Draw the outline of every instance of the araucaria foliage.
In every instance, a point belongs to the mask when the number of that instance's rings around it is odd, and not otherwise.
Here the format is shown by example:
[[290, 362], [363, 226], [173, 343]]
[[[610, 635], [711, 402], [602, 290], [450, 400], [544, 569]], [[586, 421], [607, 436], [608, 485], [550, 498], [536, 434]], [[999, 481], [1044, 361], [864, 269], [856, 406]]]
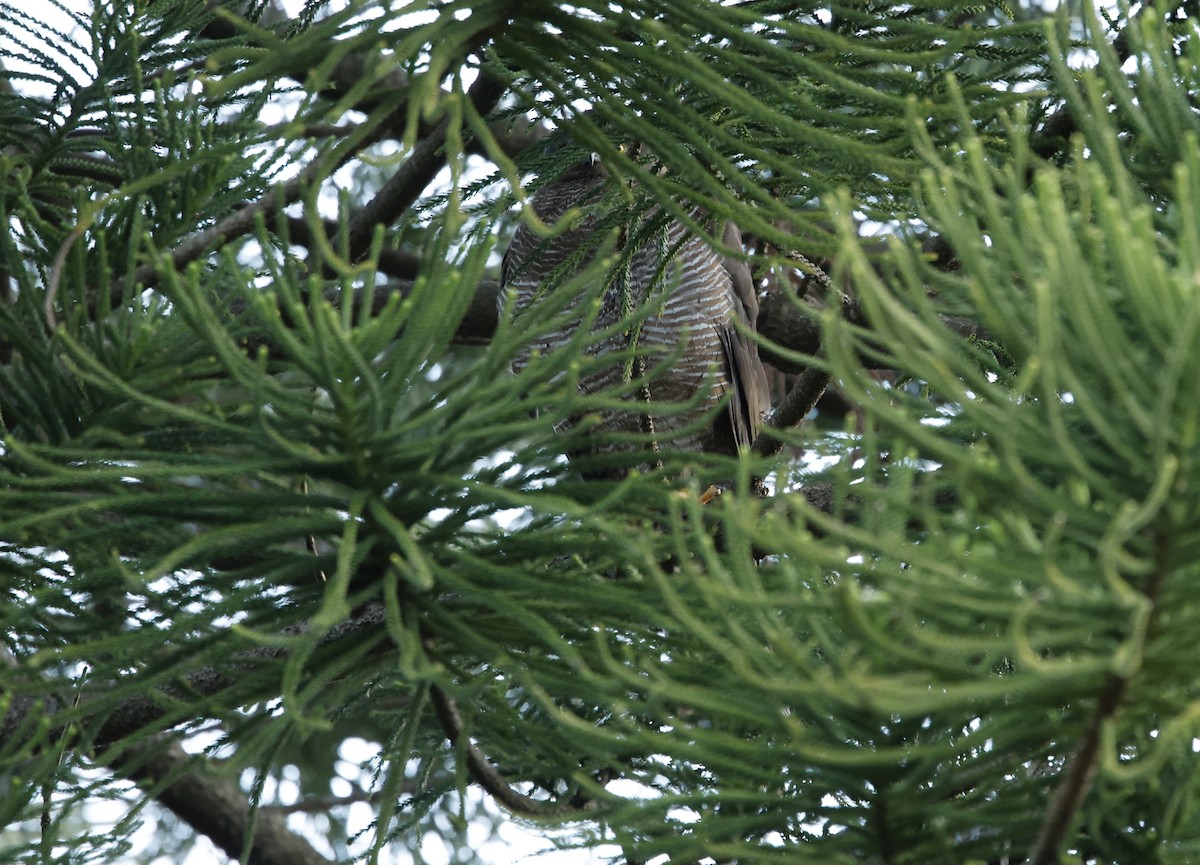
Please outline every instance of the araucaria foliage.
[[[451, 862], [501, 861], [479, 827], [511, 816], [553, 842], [626, 863], [1188, 863], [1200, 860], [1200, 111], [1200, 32], [1186, 5], [983, 7], [972, 3], [647, 0], [624, 3], [130, 0], [0, 4], [0, 811], [0, 862], [99, 862], [175, 855], [201, 832], [232, 857], [254, 862], [408, 861], [439, 836]], [[759, 295], [758, 350], [770, 366], [775, 408], [758, 440], [736, 457], [674, 449], [663, 418], [683, 408], [646, 397], [670, 359], [635, 338], [655, 310], [632, 303], [616, 326], [595, 312], [641, 243], [669, 262], [668, 221], [748, 266]], [[551, 240], [585, 217], [596, 230], [521, 312], [499, 287], [501, 254], [520, 219]], [[525, 203], [581, 159], [593, 159], [606, 190], [545, 226]], [[604, 363], [626, 371], [614, 388], [580, 390]], [[633, 405], [646, 421], [614, 432], [602, 419]], [[147, 814], [164, 828], [149, 842], [134, 833]], [[108, 799], [107, 828], [78, 841]], [[724, 223], [740, 226], [745, 248], [730, 248]], [[565, 348], [529, 351], [565, 331]]]

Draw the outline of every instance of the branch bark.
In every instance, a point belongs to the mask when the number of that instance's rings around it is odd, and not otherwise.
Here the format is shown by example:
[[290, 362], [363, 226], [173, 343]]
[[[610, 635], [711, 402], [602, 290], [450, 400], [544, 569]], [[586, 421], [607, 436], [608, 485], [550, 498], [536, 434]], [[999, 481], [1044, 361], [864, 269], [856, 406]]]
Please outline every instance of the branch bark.
[[439, 687], [433, 685], [429, 691], [436, 714], [449, 742], [465, 751], [468, 770], [473, 780], [502, 805], [517, 814], [534, 817], [560, 817], [591, 809], [586, 804], [581, 807], [570, 803], [562, 803], [551, 800], [537, 800], [518, 792], [490, 762], [478, 747], [466, 738], [464, 723], [456, 703]]
[[[786, 372], [802, 373], [808, 368], [772, 346], [803, 354], [817, 354], [821, 344], [821, 330], [819, 322], [788, 298], [767, 298], [760, 307], [758, 333], [770, 342], [760, 344], [760, 351], [764, 359], [773, 366]], [[500, 286], [493, 278], [478, 282], [466, 313], [460, 322], [453, 341], [461, 345], [485, 345], [492, 340], [498, 321]], [[396, 292], [405, 298], [411, 293], [414, 283], [413, 279], [398, 279], [373, 288], [372, 308], [375, 313], [382, 311], [389, 297]], [[962, 338], [987, 338], [987, 333], [978, 323], [964, 317], [941, 316], [942, 324]], [[331, 289], [326, 296], [332, 302], [340, 302], [341, 292]]]
[[[491, 121], [488, 129], [505, 154], [512, 157], [546, 138], [551, 130], [544, 123], [521, 116]], [[323, 93], [335, 102], [358, 84], [367, 72], [366, 59], [360, 55], [350, 54], [340, 59], [331, 72], [327, 88]], [[210, 20], [200, 31], [200, 35], [212, 39], [233, 39], [243, 35], [236, 26], [224, 18], [217, 17]], [[378, 91], [383, 92], [398, 92], [410, 88], [410, 77], [401, 69], [394, 69], [378, 79]], [[271, 2], [259, 20], [259, 26], [272, 26], [287, 21], [288, 17], [276, 2]], [[398, 137], [403, 134], [408, 103], [403, 103], [394, 115], [399, 119], [387, 128], [388, 133], [393, 133]], [[417, 127], [417, 138], [426, 138], [434, 131], [435, 125], [423, 120]], [[357, 105], [358, 110], [368, 113], [378, 106], [379, 101], [368, 97]], [[480, 155], [487, 155], [476, 140], [464, 142], [468, 152]], [[308, 68], [287, 76], [303, 86]], [[222, 4], [223, 0], [210, 0], [209, 8], [214, 9]], [[446, 96], [450, 92], [442, 88], [440, 96]]]
[[[369, 250], [371, 239], [377, 225], [389, 226], [414, 203], [445, 163], [444, 150], [449, 119], [443, 116], [430, 133], [416, 146], [408, 159], [368, 203], [351, 217], [348, 229], [349, 258], [354, 261], [361, 259]], [[478, 115], [485, 116], [494, 109], [505, 91], [505, 85], [482, 69], [467, 94]]]
[[124, 749], [113, 755], [110, 764], [119, 774], [136, 782], [160, 803], [197, 831], [207, 836], [234, 861], [239, 861], [248, 845], [246, 861], [251, 865], [327, 865], [331, 860], [319, 853], [310, 843], [287, 828], [285, 814], [267, 809], [252, 809], [245, 794], [234, 781], [207, 771], [204, 759], [186, 753], [176, 741], [160, 735], [135, 748]]
[[[1087, 730], [1065, 767], [1057, 790], [1045, 814], [1037, 837], [1025, 861], [1030, 865], [1049, 865], [1060, 860], [1060, 852], [1075, 823], [1075, 819], [1096, 775], [1104, 726], [1116, 717], [1125, 701], [1131, 682], [1130, 676], [1113, 673], [1106, 679]], [[1154, 554], [1155, 566], [1147, 581], [1144, 595], [1149, 603], [1151, 622], [1146, 625], [1139, 638], [1144, 639], [1159, 608], [1159, 597], [1164, 577], [1170, 567], [1172, 539], [1160, 534], [1154, 540]]]
[[[7, 702], [8, 710], [0, 720], [0, 740], [6, 741], [28, 729], [30, 719], [39, 718], [49, 723], [43, 735], [49, 741], [58, 741], [64, 734], [67, 722], [59, 718], [77, 703], [85, 712], [84, 718], [74, 720], [78, 728], [92, 731], [88, 742], [95, 748], [102, 749], [119, 744], [122, 740], [164, 721], [169, 723], [172, 716], [171, 705], [180, 701], [190, 702], [199, 696], [225, 695], [229, 705], [241, 705], [263, 697], [238, 685], [245, 680], [245, 672], [257, 664], [276, 661], [286, 656], [288, 649], [276, 646], [266, 646], [244, 652], [236, 663], [220, 668], [204, 667], [187, 674], [180, 685], [163, 687], [123, 701], [102, 716], [85, 714], [88, 707], [102, 697], [108, 685], [101, 683], [65, 698], [44, 697], [36, 700], [21, 694], [0, 692], [0, 698], [11, 697]], [[370, 605], [329, 632], [321, 641], [322, 647], [382, 625], [384, 618], [383, 607]], [[284, 633], [303, 633], [304, 627], [298, 626]]]
[[829, 374], [823, 370], [813, 367], [807, 369], [797, 377], [789, 392], [772, 414], [767, 424], [753, 446], [754, 453], [763, 456], [772, 456], [780, 452], [785, 444], [784, 439], [770, 434], [771, 430], [789, 429], [800, 424], [821, 398], [830, 380]]
[[[380, 139], [379, 129], [365, 137], [353, 148], [348, 148], [332, 166], [321, 160], [312, 162], [296, 177], [273, 188], [259, 199], [247, 205], [212, 227], [193, 236], [177, 246], [170, 254], [170, 268], [178, 270], [227, 243], [252, 231], [259, 216], [272, 216], [299, 200], [311, 184]], [[439, 134], [431, 136], [420, 143], [412, 155], [374, 199], [351, 219], [349, 231], [352, 259], [360, 259], [367, 250], [376, 223], [389, 224], [413, 203], [442, 165], [444, 157], [440, 152], [445, 142], [445, 122], [443, 118]], [[131, 287], [152, 288], [160, 282], [163, 266], [161, 262], [151, 262], [138, 268], [131, 277], [115, 280], [108, 292], [113, 306], [120, 306]], [[486, 114], [496, 105], [504, 88], [494, 79], [481, 74], [471, 92], [480, 113]], [[47, 287], [45, 304], [48, 311], [52, 309], [57, 291], [57, 279], [52, 278]], [[94, 304], [88, 315], [94, 315]]]

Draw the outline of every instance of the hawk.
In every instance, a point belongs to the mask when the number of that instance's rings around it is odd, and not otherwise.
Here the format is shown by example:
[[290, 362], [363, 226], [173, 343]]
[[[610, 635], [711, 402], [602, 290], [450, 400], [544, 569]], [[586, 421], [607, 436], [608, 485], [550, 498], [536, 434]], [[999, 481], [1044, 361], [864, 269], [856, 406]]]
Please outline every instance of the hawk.
[[[632, 324], [628, 331], [595, 342], [587, 351], [597, 356], [629, 347], [632, 341], [651, 356], [631, 374], [628, 364], [615, 359], [612, 365], [600, 365], [580, 380], [581, 391], [598, 392], [621, 385], [628, 377], [642, 380], [637, 395], [630, 395], [631, 409], [607, 412], [599, 426], [599, 430], [651, 432], [655, 446], [732, 455], [753, 442], [770, 404], [767, 380], [756, 345], [735, 323], [750, 331], [756, 323], [757, 301], [749, 269], [743, 261], [721, 255], [676, 219], [651, 238], [639, 237], [635, 228], [621, 233], [638, 247], [630, 251], [622, 273], [608, 280], [597, 319], [588, 326], [598, 331], [625, 320], [629, 309], [652, 303], [648, 316]], [[547, 240], [523, 223], [514, 234], [502, 266], [502, 294], [515, 293], [514, 315], [518, 316], [557, 284], [584, 266], [598, 244], [592, 234], [601, 229], [602, 215], [592, 206], [577, 224]], [[571, 208], [603, 203], [608, 174], [592, 159], [584, 159], [532, 196], [530, 204], [543, 223], [554, 224]], [[526, 346], [513, 360], [514, 371], [523, 371], [535, 351], [543, 354], [557, 350], [570, 340], [579, 320]], [[637, 410], [636, 402], [689, 404], [685, 410], [665, 415]], [[741, 231], [732, 223], [725, 223], [723, 241], [726, 247], [741, 249]], [[644, 379], [645, 368], [659, 365], [657, 355], [678, 352], [670, 366]], [[711, 414], [711, 424], [696, 423]], [[724, 399], [724, 411], [713, 410]]]

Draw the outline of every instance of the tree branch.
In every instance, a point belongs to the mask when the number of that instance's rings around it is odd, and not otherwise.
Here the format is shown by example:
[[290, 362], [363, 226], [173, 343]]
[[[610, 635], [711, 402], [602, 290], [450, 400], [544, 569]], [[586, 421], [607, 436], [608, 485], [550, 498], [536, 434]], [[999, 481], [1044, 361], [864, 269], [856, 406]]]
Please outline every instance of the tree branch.
[[[500, 284], [494, 280], [483, 280], [477, 285], [464, 317], [460, 322], [453, 341], [461, 345], [485, 345], [491, 341], [497, 325]], [[372, 313], [377, 314], [384, 309], [389, 298], [395, 293], [407, 298], [415, 287], [413, 279], [400, 279], [372, 288]], [[336, 289], [329, 289], [325, 296], [335, 306], [343, 301], [343, 293]], [[359, 303], [359, 292], [355, 291], [355, 303]]]
[[[415, 148], [407, 160], [370, 201], [350, 218], [348, 229], [349, 254], [352, 261], [360, 260], [369, 250], [373, 234], [377, 225], [389, 226], [414, 203], [445, 163], [444, 149], [449, 120], [444, 115], [431, 131]], [[482, 69], [467, 94], [479, 115], [486, 115], [494, 109], [505, 91], [503, 83]]]
[[161, 804], [195, 829], [209, 838], [234, 861], [240, 860], [249, 839], [247, 862], [251, 865], [327, 865], [331, 861], [313, 848], [309, 842], [289, 830], [283, 813], [263, 808], [252, 810], [243, 791], [235, 782], [207, 771], [203, 758], [187, 754], [176, 741], [164, 736], [158, 736], [135, 747], [122, 749], [110, 757], [110, 766], [121, 775], [135, 781]]
[[761, 456], [773, 456], [783, 449], [785, 442], [783, 438], [771, 435], [769, 431], [789, 429], [800, 424], [815, 406], [827, 387], [831, 376], [823, 370], [811, 366], [797, 377], [789, 392], [775, 409], [766, 425], [752, 447], [754, 453]]
[[[409, 287], [418, 274], [421, 266], [421, 260], [418, 256], [402, 250], [384, 248], [379, 251], [376, 264], [379, 271], [391, 277], [402, 280], [406, 280]], [[301, 217], [288, 217], [287, 221], [289, 242], [311, 249], [316, 243], [309, 220]], [[322, 219], [321, 224], [327, 238], [336, 236], [340, 229], [337, 223]]]
[[589, 801], [580, 806], [545, 800], [537, 800], [518, 792], [488, 760], [486, 756], [464, 735], [465, 726], [456, 704], [445, 692], [435, 685], [430, 687], [430, 694], [436, 715], [449, 742], [465, 751], [468, 769], [473, 780], [502, 805], [515, 813], [533, 817], [563, 816], [593, 810], [595, 806], [594, 802]]
[[1037, 838], [1026, 860], [1030, 865], [1052, 865], [1059, 860], [1059, 851], [1065, 839], [1071, 832], [1076, 814], [1095, 776], [1103, 724], [1114, 716], [1122, 702], [1128, 686], [1128, 678], [1113, 676], [1107, 680], [1086, 734], [1065, 768], [1061, 781], [1052, 801], [1044, 816]]
[[[1096, 773], [1103, 727], [1117, 715], [1129, 690], [1130, 676], [1113, 674], [1106, 680], [1086, 733], [1065, 768], [1057, 791], [1045, 815], [1036, 840], [1026, 860], [1029, 865], [1052, 865], [1059, 860], [1059, 853], [1075, 822], [1076, 816], [1085, 796], [1090, 789]], [[1154, 540], [1154, 554], [1155, 566], [1148, 578], [1144, 594], [1150, 605], [1150, 615], [1152, 620], [1159, 608], [1158, 601], [1163, 579], [1170, 567], [1172, 539], [1159, 534]], [[1143, 641], [1151, 626], [1148, 622], [1140, 637]]]
[[[269, 216], [300, 199], [311, 183], [329, 172], [331, 167], [320, 159], [307, 166], [298, 176], [275, 186], [260, 198], [237, 211], [210, 228], [183, 241], [169, 255], [171, 268], [177, 271], [204, 255], [253, 230], [258, 216]], [[150, 289], [159, 283], [163, 265], [156, 261], [141, 266], [128, 278], [120, 278], [114, 281], [108, 292], [113, 306], [122, 306], [129, 289], [134, 286]], [[374, 140], [369, 137], [362, 141], [356, 149], [343, 154], [339, 164], [370, 144]], [[53, 281], [47, 286], [46, 305], [48, 310], [53, 304], [57, 283]], [[88, 315], [95, 315], [94, 302]]]
[[[444, 116], [432, 133], [418, 144], [409, 158], [371, 201], [351, 217], [348, 229], [351, 260], [358, 260], [367, 253], [376, 224], [389, 225], [411, 206], [444, 164], [445, 156], [443, 152], [448, 121]], [[310, 164], [297, 177], [277, 186], [260, 198], [210, 228], [181, 243], [170, 255], [171, 268], [178, 270], [210, 251], [252, 230], [259, 215], [272, 215], [298, 200], [312, 182], [327, 174], [330, 166], [319, 160]], [[495, 107], [504, 92], [504, 84], [482, 71], [467, 94], [477, 111], [484, 116]], [[161, 267], [160, 262], [152, 262], [138, 268], [130, 279], [117, 279], [108, 291], [114, 307], [121, 304], [130, 286], [154, 287], [160, 279]], [[363, 138], [357, 147], [341, 155], [338, 164], [345, 162], [355, 154], [378, 140], [378, 133]], [[58, 281], [53, 278], [47, 288], [45, 307], [52, 310]], [[311, 235], [305, 226], [301, 236], [311, 242]], [[289, 223], [294, 229], [302, 220]]]
[[[551, 129], [539, 120], [531, 120], [523, 115], [491, 121], [488, 125], [490, 132], [505, 154], [512, 157], [546, 138]], [[348, 54], [336, 63], [330, 75], [326, 89], [321, 92], [335, 102], [360, 83], [368, 71], [366, 58], [359, 54]], [[215, 39], [234, 39], [245, 35], [227, 18], [213, 17], [199, 32], [203, 37]], [[379, 93], [405, 91], [412, 85], [408, 75], [403, 69], [393, 69], [377, 79], [375, 88]], [[404, 135], [407, 113], [407, 102], [403, 102], [394, 114], [396, 121], [387, 125], [386, 137]], [[275, 2], [271, 2], [258, 22], [259, 26], [272, 26], [287, 20], [287, 16]], [[368, 96], [355, 105], [357, 110], [368, 113], [380, 105], [379, 99]], [[417, 126], [417, 138], [428, 138], [437, 125], [423, 120]], [[476, 139], [464, 143], [469, 153], [486, 155]], [[285, 76], [303, 85], [309, 68]], [[210, 0], [210, 9], [219, 6], [223, 0]], [[441, 87], [439, 97], [449, 96], [449, 91]]]
[[[203, 667], [184, 676], [181, 686], [165, 686], [125, 700], [106, 712], [102, 719], [94, 715], [70, 721], [55, 718], [71, 710], [75, 700], [44, 696], [36, 699], [23, 694], [0, 695], [10, 697], [6, 714], [0, 720], [0, 740], [7, 740], [23, 731], [32, 717], [49, 721], [49, 730], [42, 734], [51, 742], [62, 736], [68, 722], [90, 731], [89, 743], [99, 749], [115, 745], [136, 733], [172, 718], [171, 704], [204, 696], [225, 695], [230, 704], [238, 705], [260, 699], [262, 695], [239, 685], [247, 679], [244, 673], [259, 663], [281, 659], [287, 655], [288, 649], [277, 646], [264, 646], [241, 653], [235, 662], [220, 667]], [[323, 647], [378, 626], [384, 621], [384, 611], [381, 605], [368, 605], [354, 617], [333, 628], [319, 643]], [[89, 705], [102, 698], [108, 685], [100, 683], [79, 693], [78, 704], [86, 712]], [[305, 629], [303, 625], [285, 630], [289, 634], [302, 633]]]
[[[822, 334], [820, 325], [815, 316], [808, 314], [792, 300], [769, 298], [763, 301], [759, 314], [758, 331], [768, 342], [760, 343], [760, 353], [769, 364], [787, 372], [803, 372], [809, 368], [792, 359], [791, 352], [813, 355], [820, 350]], [[485, 345], [492, 340], [498, 321], [500, 286], [495, 279], [484, 279], [477, 285], [467, 310], [456, 331], [454, 342], [461, 345]], [[372, 288], [372, 311], [377, 314], [384, 309], [388, 299], [395, 292], [406, 298], [413, 290], [414, 280], [405, 277]], [[987, 333], [977, 322], [961, 316], [940, 316], [941, 324], [963, 338], [987, 338]], [[339, 303], [343, 298], [340, 290], [330, 289], [325, 296], [332, 302]], [[405, 267], [408, 260], [400, 256], [392, 264], [398, 269]], [[857, 305], [852, 302], [848, 315], [857, 316]], [[787, 356], [772, 348], [773, 344], [789, 352]]]
[[[1078, 129], [1078, 123], [1068, 104], [1063, 103], [1053, 112], [1031, 136], [1030, 148], [1039, 158], [1049, 161], [1066, 152], [1069, 146], [1069, 139]], [[1132, 56], [1132, 49], [1129, 38], [1129, 28], [1137, 26], [1137, 18], [1155, 8], [1155, 0], [1144, 0], [1132, 17], [1126, 28], [1116, 36], [1111, 46], [1122, 65]], [[1184, 3], [1178, 2], [1170, 5], [1168, 13], [1184, 7]]]

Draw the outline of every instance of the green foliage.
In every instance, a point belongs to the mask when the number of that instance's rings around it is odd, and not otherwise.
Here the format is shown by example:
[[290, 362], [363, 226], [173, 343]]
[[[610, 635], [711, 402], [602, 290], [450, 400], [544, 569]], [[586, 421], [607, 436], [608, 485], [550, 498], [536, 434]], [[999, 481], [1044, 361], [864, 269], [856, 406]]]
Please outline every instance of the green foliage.
[[[124, 778], [163, 794], [138, 768], [167, 741], [192, 737], [226, 781], [252, 769], [251, 801], [274, 805], [266, 782], [299, 765], [305, 796], [328, 795], [340, 744], [354, 736], [377, 744], [368, 768], [375, 824], [357, 840], [337, 809], [328, 838], [343, 859], [416, 846], [427, 828], [444, 833], [465, 862], [472, 782], [567, 846], [619, 845], [626, 862], [1188, 862], [1198, 848], [1195, 651], [1200, 379], [1200, 139], [1193, 105], [1196, 25], [1123, 15], [1118, 48], [1096, 15], [1045, 21], [1023, 8], [998, 21], [972, 4], [836, 4], [816, 10], [785, 3], [432, 4], [422, 11], [358, 2], [276, 23], [263, 2], [235, 11], [178, 3], [102, 5], [61, 34], [6, 4], [0, 119], [0, 747], [5, 856], [17, 861], [100, 860], [121, 853], [139, 812], [82, 853], [59, 850], [93, 800], [124, 795]], [[824, 256], [862, 314], [825, 298], [818, 364], [855, 411], [835, 434], [773, 433], [831, 457], [820, 474], [789, 457], [724, 459], [635, 446], [620, 478], [593, 478], [564, 458], [596, 444], [595, 417], [633, 390], [579, 394], [593, 331], [581, 326], [570, 352], [535, 358], [519, 376], [508, 369], [519, 347], [594, 310], [620, 239], [598, 238], [594, 258], [526, 315], [467, 333], [515, 202], [589, 150], [615, 178], [604, 225], [634, 226], [654, 205], [704, 231], [696, 209], [736, 221], [758, 241], [752, 261], [762, 274]], [[345, 177], [405, 177], [437, 134], [443, 178], [376, 227], [355, 222], [367, 195], [341, 188]], [[525, 115], [552, 122], [569, 145], [508, 152], [506, 120]], [[386, 283], [390, 253], [415, 261], [416, 278]], [[1066, 117], [1069, 140], [1048, 158], [1042, 132]], [[859, 238], [863, 217], [885, 223], [883, 250]], [[498, 108], [479, 104], [479, 81], [508, 87]], [[732, 481], [717, 501], [700, 506], [698, 493], [715, 477]], [[922, 250], [928, 234], [954, 252], [951, 266]], [[970, 318], [987, 336], [963, 339], [951, 316]], [[776, 496], [753, 497], [753, 477], [777, 478]], [[821, 508], [786, 479], [832, 494]], [[1079, 69], [1077, 45], [1095, 50], [1093, 68]]]

